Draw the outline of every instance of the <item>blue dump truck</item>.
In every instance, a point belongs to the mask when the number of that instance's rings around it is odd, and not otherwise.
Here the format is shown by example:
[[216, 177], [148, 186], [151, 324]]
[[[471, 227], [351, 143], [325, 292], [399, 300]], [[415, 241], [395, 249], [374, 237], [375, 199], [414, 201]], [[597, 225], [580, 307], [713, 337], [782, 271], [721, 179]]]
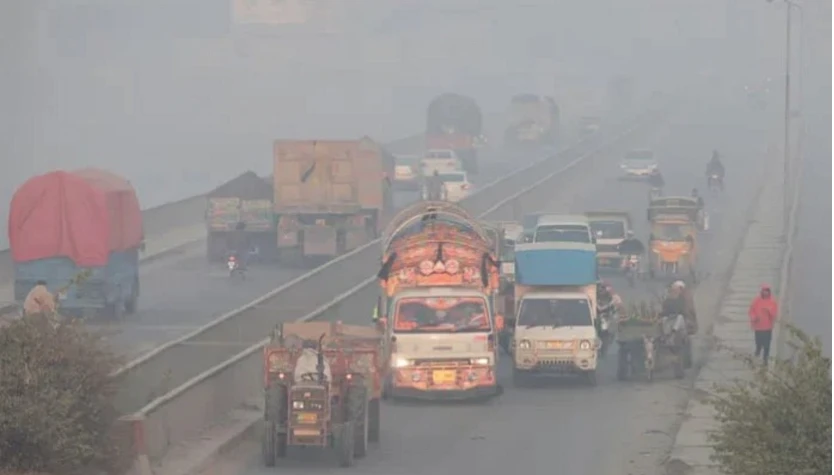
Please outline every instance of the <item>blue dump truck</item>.
[[596, 384], [596, 370], [600, 345], [595, 324], [597, 304], [596, 283], [598, 278], [595, 245], [589, 243], [545, 242], [516, 245], [515, 252], [514, 320], [511, 346], [514, 360], [514, 381], [521, 386], [529, 378], [537, 376], [560, 375], [581, 375], [591, 384]]
[[131, 184], [122, 178], [102, 170], [88, 169], [71, 172], [57, 171], [31, 178], [18, 189], [12, 198], [8, 230], [15, 275], [14, 288], [15, 300], [22, 303], [38, 281], [44, 281], [51, 292], [57, 295], [59, 310], [63, 315], [90, 316], [102, 313], [115, 318], [135, 311], [139, 294], [139, 253], [144, 241], [142, 215], [136, 194]]

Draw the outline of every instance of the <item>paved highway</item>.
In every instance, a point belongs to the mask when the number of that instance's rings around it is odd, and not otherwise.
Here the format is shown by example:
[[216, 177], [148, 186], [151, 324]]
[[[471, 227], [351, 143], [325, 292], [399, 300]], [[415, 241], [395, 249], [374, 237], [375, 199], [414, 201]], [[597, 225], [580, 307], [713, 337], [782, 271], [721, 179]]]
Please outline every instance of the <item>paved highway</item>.
[[[602, 362], [599, 387], [590, 388], [567, 381], [518, 390], [510, 384], [508, 360], [504, 359], [499, 375], [507, 389], [502, 397], [485, 404], [432, 405], [397, 403], [383, 407], [383, 441], [352, 469], [337, 469], [334, 458], [303, 450], [280, 463], [280, 473], [354, 473], [392, 475], [511, 473], [544, 473], [555, 468], [563, 475], [620, 474], [647, 475], [657, 473], [660, 461], [671, 442], [675, 417], [687, 396], [685, 383], [664, 375], [650, 386], [643, 382], [618, 383], [614, 378], [615, 362], [613, 351]], [[703, 188], [703, 168], [712, 148], [720, 148], [728, 158], [728, 170], [751, 168], [761, 159], [767, 137], [763, 121], [743, 109], [694, 101], [680, 114], [630, 146], [651, 146], [658, 155], [667, 178], [667, 193], [688, 193], [694, 185]], [[701, 325], [709, 325], [736, 247], [744, 229], [746, 211], [757, 183], [741, 174], [729, 173], [726, 195], [706, 198], [712, 217], [712, 229], [700, 242], [705, 254], [700, 269], [710, 274], [697, 290]], [[597, 208], [626, 208], [637, 223], [638, 236], [645, 240], [647, 233], [644, 218], [648, 188], [644, 185], [617, 181], [616, 157], [624, 151], [620, 149], [595, 162], [596, 169], [584, 179], [545, 189], [537, 205], [524, 210], [582, 211]], [[261, 465], [258, 441], [247, 442], [211, 467], [210, 473], [264, 475], [275, 472]], [[373, 303], [374, 288], [343, 306], [340, 319], [353, 323], [367, 323], [367, 310]], [[626, 299], [649, 298], [661, 283], [644, 281], [629, 290], [619, 277], [610, 279]]]

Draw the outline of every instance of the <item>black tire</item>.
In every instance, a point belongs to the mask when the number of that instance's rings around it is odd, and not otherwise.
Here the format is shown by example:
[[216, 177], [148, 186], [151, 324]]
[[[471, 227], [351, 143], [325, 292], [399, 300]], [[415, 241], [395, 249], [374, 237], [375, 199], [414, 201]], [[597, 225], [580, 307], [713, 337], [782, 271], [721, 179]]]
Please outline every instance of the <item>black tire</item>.
[[354, 430], [353, 437], [353, 450], [355, 458], [363, 458], [367, 453], [369, 438], [369, 413], [368, 389], [364, 386], [353, 386], [348, 389], [346, 398], [348, 419], [352, 424]]
[[597, 386], [598, 380], [597, 382], [597, 377], [596, 370], [591, 370], [593, 371], [588, 371], [583, 375], [586, 382], [589, 386], [593, 387]]
[[628, 351], [624, 348], [621, 345], [618, 352], [617, 373], [617, 379], [620, 381], [624, 381], [628, 379], [629, 371]]
[[381, 403], [380, 399], [376, 398], [370, 401], [368, 407], [368, 438], [369, 442], [378, 443], [381, 439]]
[[124, 303], [126, 313], [131, 315], [136, 313], [139, 293], [139, 279], [135, 279], [131, 295]]
[[335, 436], [335, 447], [338, 453], [339, 465], [346, 468], [352, 466], [354, 462], [355, 450], [354, 436], [355, 432], [355, 428], [353, 423], [348, 421], [338, 426]]
[[279, 426], [284, 426], [286, 422], [288, 406], [287, 405], [287, 389], [284, 385], [278, 384], [273, 384], [267, 388], [265, 395], [265, 417], [266, 421], [275, 423]]
[[105, 309], [108, 318], [112, 319], [114, 321], [121, 321], [124, 319], [125, 311], [125, 303], [121, 300], [120, 296], [117, 301], [107, 305]]
[[277, 436], [275, 423], [267, 421], [265, 422], [264, 433], [262, 441], [262, 454], [263, 462], [266, 467], [274, 467], [277, 459], [276, 442], [276, 436]]

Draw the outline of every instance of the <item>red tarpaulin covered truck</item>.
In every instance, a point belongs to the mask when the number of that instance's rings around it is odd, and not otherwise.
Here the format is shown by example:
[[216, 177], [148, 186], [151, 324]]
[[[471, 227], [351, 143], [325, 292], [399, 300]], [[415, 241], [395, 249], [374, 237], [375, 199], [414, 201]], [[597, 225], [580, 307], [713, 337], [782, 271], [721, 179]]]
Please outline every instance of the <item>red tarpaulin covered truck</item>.
[[[57, 171], [31, 178], [16, 191], [12, 199], [8, 224], [9, 241], [15, 269], [15, 299], [22, 302], [37, 281], [44, 280], [52, 291], [60, 289], [59, 302], [62, 312], [86, 314], [102, 309], [117, 317], [134, 311], [139, 293], [138, 254], [144, 238], [141, 209], [134, 189], [128, 181], [112, 173], [95, 168], [69, 172]], [[92, 272], [83, 282], [70, 284], [73, 277], [86, 268]]]

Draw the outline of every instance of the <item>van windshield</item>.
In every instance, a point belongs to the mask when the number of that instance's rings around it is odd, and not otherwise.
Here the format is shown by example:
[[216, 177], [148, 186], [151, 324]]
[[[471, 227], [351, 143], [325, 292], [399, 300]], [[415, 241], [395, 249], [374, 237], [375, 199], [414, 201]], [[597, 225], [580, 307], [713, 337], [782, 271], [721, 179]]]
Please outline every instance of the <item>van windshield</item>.
[[517, 322], [518, 326], [530, 327], [541, 326], [548, 326], [556, 328], [570, 326], [592, 326], [592, 319], [588, 299], [537, 299], [522, 299]]
[[534, 242], [566, 242], [587, 243], [591, 243], [588, 227], [581, 225], [543, 225], [536, 228]]
[[435, 333], [480, 332], [490, 330], [491, 326], [485, 299], [476, 297], [463, 298], [449, 297], [435, 297], [427, 298], [420, 297], [416, 298], [403, 298], [397, 302], [394, 317], [394, 331], [401, 333]]

